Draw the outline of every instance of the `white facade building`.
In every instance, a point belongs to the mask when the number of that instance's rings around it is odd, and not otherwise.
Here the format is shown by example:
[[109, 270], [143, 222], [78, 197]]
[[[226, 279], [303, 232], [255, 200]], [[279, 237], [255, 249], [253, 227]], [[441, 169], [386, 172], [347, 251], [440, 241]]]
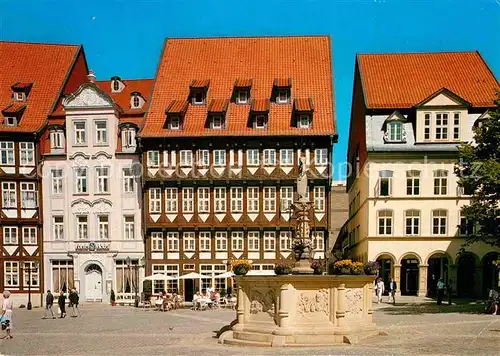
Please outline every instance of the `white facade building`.
[[[137, 105], [137, 95], [134, 91], [130, 101], [131, 107], [125, 110], [113, 98], [117, 86], [120, 93], [128, 84], [118, 79], [108, 82], [110, 95], [106, 93], [102, 84], [90, 83], [83, 84], [77, 91], [64, 99], [65, 121], [48, 125], [47, 145], [43, 167], [44, 253], [45, 287], [56, 293], [74, 286], [79, 292], [81, 301], [98, 301], [109, 302], [111, 290], [115, 291], [117, 301], [132, 301], [136, 290], [140, 293], [142, 288], [137, 288], [137, 279], [143, 277], [143, 268], [136, 267], [145, 254], [141, 228], [141, 210], [142, 202], [139, 175], [140, 164], [135, 137], [143, 113]], [[139, 104], [145, 104], [142, 96]], [[127, 257], [132, 263], [127, 266]], [[121, 84], [114, 86], [116, 80]]]

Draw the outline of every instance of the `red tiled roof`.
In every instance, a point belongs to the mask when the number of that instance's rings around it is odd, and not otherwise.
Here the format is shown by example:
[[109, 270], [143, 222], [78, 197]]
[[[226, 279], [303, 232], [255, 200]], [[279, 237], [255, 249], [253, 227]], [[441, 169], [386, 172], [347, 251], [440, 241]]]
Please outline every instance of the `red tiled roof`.
[[22, 82], [18, 82], [11, 86], [11, 87], [13, 90], [18, 89], [20, 90], [29, 88], [34, 84], [32, 83]]
[[411, 53], [377, 54], [358, 54], [357, 60], [362, 80], [367, 108], [409, 108], [421, 102], [442, 88], [446, 88], [472, 104], [472, 106], [485, 107], [493, 106], [493, 101], [495, 97], [495, 89], [499, 89], [499, 84], [478, 51], [472, 52]]
[[186, 110], [188, 106], [188, 102], [185, 100], [172, 100], [168, 106], [166, 110], [167, 115], [168, 114], [180, 114], [184, 115]]
[[2, 113], [7, 114], [13, 114], [25, 109], [26, 107], [26, 103], [24, 102], [16, 102], [12, 104], [10, 104], [2, 110], [1, 111]]
[[191, 88], [205, 88], [209, 86], [210, 82], [210, 80], [206, 79], [208, 80], [192, 80], [191, 84], [190, 85]]
[[237, 78], [234, 85], [235, 87], [244, 88], [251, 87], [252, 85], [253, 80], [249, 78], [245, 79], [246, 78]]
[[275, 78], [274, 81], [274, 86], [279, 87], [291, 87], [292, 85], [292, 78]]
[[229, 99], [212, 99], [212, 100], [209, 105], [208, 110], [209, 112], [213, 112], [218, 113], [226, 112], [229, 104]]
[[296, 111], [313, 111], [314, 109], [313, 99], [311, 98], [295, 98], [294, 101], [294, 106]]
[[270, 109], [270, 100], [268, 99], [253, 99], [251, 103], [251, 107], [250, 110], [254, 112], [268, 112]]
[[[283, 135], [335, 135], [331, 50], [329, 36], [303, 36], [301, 37], [269, 37], [170, 39], [166, 41], [156, 76], [155, 84], [145, 123], [140, 135], [144, 137], [200, 136]], [[301, 97], [313, 97], [315, 104], [315, 126], [309, 130], [298, 129], [291, 126], [292, 105], [279, 105], [270, 103], [268, 130], [256, 130], [248, 126], [249, 105], [229, 104], [226, 130], [214, 130], [206, 127], [208, 105], [189, 105], [182, 130], [169, 130], [164, 127], [165, 119], [165, 109], [171, 101], [189, 97], [192, 78], [210, 78], [210, 84], [207, 94], [207, 104], [213, 99], [230, 99], [233, 93], [236, 78], [252, 78], [252, 98], [270, 98], [275, 78], [292, 78], [294, 95]]]
[[0, 132], [35, 132], [41, 129], [47, 119], [52, 107], [57, 100], [73, 63], [76, 59], [81, 47], [76, 45], [66, 45], [31, 43], [9, 42], [0, 42], [0, 107], [3, 108], [12, 103], [12, 86], [16, 83], [33, 83], [30, 93], [26, 101], [26, 109], [18, 126], [0, 126]]
[[[108, 94], [113, 100], [124, 112], [124, 114], [144, 114], [147, 107], [153, 81], [152, 79], [138, 79], [136, 80], [121, 80], [125, 86], [121, 92], [112, 92], [111, 84], [111, 80], [101, 81], [96, 81], [95, 83], [100, 89]], [[139, 92], [146, 102], [141, 108], [131, 108], [131, 97], [133, 92]]]

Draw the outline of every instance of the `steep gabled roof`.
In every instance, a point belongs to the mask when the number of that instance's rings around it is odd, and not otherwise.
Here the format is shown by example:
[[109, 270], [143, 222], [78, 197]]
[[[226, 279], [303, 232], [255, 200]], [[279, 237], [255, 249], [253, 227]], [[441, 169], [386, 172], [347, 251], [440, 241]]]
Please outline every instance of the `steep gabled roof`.
[[[121, 80], [125, 86], [121, 92], [112, 92], [111, 87], [111, 80], [97, 81], [95, 83], [100, 89], [107, 93], [122, 110], [124, 115], [144, 114], [149, 103], [149, 98], [153, 81], [152, 79], [138, 79], [134, 80]], [[146, 102], [141, 108], [131, 108], [131, 95], [136, 92], [140, 93]]]
[[81, 50], [81, 46], [75, 45], [46, 44], [36, 43], [7, 42], [0, 42], [0, 108], [4, 108], [13, 103], [12, 98], [12, 86], [21, 83], [32, 83], [29, 95], [24, 103], [26, 107], [18, 126], [6, 126], [0, 125], [0, 132], [37, 132], [42, 128], [57, 100], [73, 64]]
[[358, 54], [357, 61], [361, 75], [366, 104], [367, 108], [410, 108], [420, 103], [442, 88], [446, 88], [476, 107], [492, 107], [495, 96], [495, 90], [500, 88], [499, 83], [477, 50], [476, 52], [405, 53], [377, 54]]
[[[146, 137], [240, 136], [287, 135], [335, 135], [332, 67], [330, 41], [328, 36], [303, 36], [301, 37], [269, 37], [170, 39], [166, 40], [157, 72], [152, 96], [145, 123], [139, 135]], [[276, 78], [285, 78], [285, 84], [291, 84], [292, 97], [314, 98], [314, 117], [312, 129], [298, 129], [291, 126], [293, 103], [285, 105], [270, 104], [268, 126], [266, 130], [255, 130], [247, 125], [251, 105], [228, 104], [226, 128], [221, 130], [214, 130], [207, 127], [206, 122], [208, 107], [213, 99], [222, 100], [231, 99], [235, 84], [241, 82], [245, 85], [251, 84], [251, 96], [260, 102], [271, 97]], [[184, 120], [183, 130], [169, 131], [164, 125], [166, 117], [165, 110], [173, 100], [188, 100], [193, 83], [208, 89], [206, 105], [189, 105]]]

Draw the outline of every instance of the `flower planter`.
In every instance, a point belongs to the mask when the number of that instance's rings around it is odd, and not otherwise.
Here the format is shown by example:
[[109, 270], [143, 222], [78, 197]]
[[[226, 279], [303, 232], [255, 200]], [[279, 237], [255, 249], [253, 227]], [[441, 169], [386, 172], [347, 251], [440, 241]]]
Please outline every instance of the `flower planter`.
[[275, 270], [276, 275], [287, 275], [292, 273], [292, 268], [290, 266], [286, 266], [284, 267], [275, 267], [274, 272]]
[[235, 266], [233, 269], [234, 274], [237, 275], [244, 275], [248, 273], [249, 269], [250, 269], [248, 265], [238, 265], [240, 266]]
[[316, 275], [322, 275], [323, 273], [323, 268], [317, 268], [313, 270], [313, 274]]

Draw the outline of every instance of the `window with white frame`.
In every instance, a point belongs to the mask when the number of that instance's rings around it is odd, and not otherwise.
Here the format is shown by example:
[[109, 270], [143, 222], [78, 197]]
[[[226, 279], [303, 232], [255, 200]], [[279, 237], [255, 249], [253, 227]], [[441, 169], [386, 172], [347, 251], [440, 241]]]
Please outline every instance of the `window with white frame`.
[[379, 196], [388, 196], [392, 195], [392, 185], [393, 171], [385, 170], [379, 171], [378, 190]]
[[86, 135], [86, 122], [84, 121], [77, 121], [75, 122], [74, 123], [74, 136], [75, 142], [74, 140], [75, 145], [85, 145], [87, 144]]
[[317, 231], [313, 233], [313, 250], [318, 251], [324, 251], [324, 233], [321, 231]]
[[281, 149], [280, 152], [280, 165], [283, 166], [292, 166], [294, 161], [293, 157], [293, 153], [294, 153], [293, 149]]
[[14, 287], [19, 286], [19, 266], [18, 262], [10, 261], [5, 261], [4, 264], [4, 286], [7, 287]]
[[177, 213], [178, 211], [178, 189], [176, 188], [166, 188], [165, 191], [166, 213]]
[[459, 140], [460, 138], [460, 113], [454, 113], [453, 126], [453, 139], [455, 140]]
[[233, 231], [231, 234], [231, 248], [233, 252], [238, 251], [243, 251], [244, 249], [244, 245], [243, 232], [241, 231]]
[[52, 284], [52, 289], [53, 293], [58, 293], [63, 290], [67, 290], [74, 287], [74, 269], [72, 260], [51, 260]]
[[385, 137], [387, 141], [392, 142], [401, 142], [402, 140], [402, 122], [396, 121], [392, 121], [387, 124], [387, 130], [386, 135]]
[[251, 231], [247, 233], [248, 247], [248, 251], [259, 251], [259, 245], [260, 239], [259, 232], [257, 231]]
[[107, 126], [107, 121], [102, 120], [104, 121], [95, 121], [95, 141], [96, 145], [105, 145], [108, 143]]
[[14, 100], [17, 101], [25, 101], [26, 99], [26, 93], [24, 92], [15, 92], [14, 95]]
[[208, 264], [200, 264], [200, 273], [206, 278], [201, 278], [201, 290], [204, 291], [209, 288], [213, 288], [215, 290], [221, 291], [226, 290], [226, 278], [216, 278], [216, 276], [226, 272], [226, 266], [222, 264], [219, 265], [215, 264], [212, 265]]
[[293, 202], [293, 187], [281, 187], [280, 190], [280, 208], [283, 212], [287, 212], [290, 211], [291, 206]]
[[51, 170], [52, 188], [52, 194], [57, 195], [62, 194], [63, 192], [63, 170], [61, 169], [53, 169]]
[[96, 170], [96, 193], [101, 194], [109, 193], [109, 167], [97, 167]]
[[13, 208], [17, 208], [17, 200], [16, 183], [14, 182], [2, 182], [2, 207], [5, 209]]
[[243, 210], [243, 188], [239, 187], [232, 187], [230, 191], [231, 193], [231, 212], [242, 212]]
[[406, 172], [406, 191], [407, 195], [420, 195], [420, 171], [415, 170], [411, 170]]
[[236, 103], [239, 104], [247, 104], [249, 101], [249, 90], [247, 89], [238, 89], [236, 93]]
[[276, 103], [281, 104], [285, 104], [289, 102], [289, 89], [278, 89], [276, 95]]
[[108, 215], [98, 215], [97, 218], [98, 229], [98, 233], [99, 239], [104, 240], [110, 239], [109, 238], [109, 219]]
[[193, 161], [192, 163], [193, 158], [192, 151], [188, 150], [181, 150], [180, 153], [180, 163], [181, 167], [192, 167]]
[[215, 233], [216, 252], [217, 251], [222, 252], [226, 252], [227, 250], [227, 232], [223, 232], [219, 231]]
[[263, 150], [264, 160], [264, 165], [267, 166], [275, 166], [276, 164], [276, 150], [274, 149], [265, 149]]
[[197, 166], [200, 167], [206, 167], [210, 165], [209, 154], [209, 150], [197, 150], [196, 152], [196, 156]]
[[248, 213], [258, 213], [260, 208], [259, 207], [259, 187], [248, 187], [247, 190], [247, 209]]
[[316, 186], [313, 191], [314, 193], [314, 197], [315, 211], [318, 212], [324, 212], [325, 210], [325, 187], [321, 186]]
[[309, 129], [311, 126], [311, 120], [309, 115], [300, 115], [297, 124], [298, 128], [305, 129]]
[[37, 201], [37, 192], [35, 187], [35, 183], [23, 183], [23, 181], [20, 185], [21, 189], [21, 208], [24, 209], [33, 209], [37, 207], [38, 206]]
[[216, 213], [224, 213], [227, 211], [226, 204], [226, 188], [214, 188], [214, 205], [215, 203], [214, 209]]
[[420, 229], [420, 212], [421, 211], [412, 209], [410, 210], [406, 210], [405, 213], [405, 235], [411, 236], [414, 235], [419, 235]]
[[153, 274], [164, 274], [171, 277], [174, 277], [172, 280], [168, 280], [166, 286], [164, 280], [155, 280], [153, 284], [153, 293], [157, 294], [161, 292], [166, 292], [171, 294], [178, 292], [178, 281], [175, 277], [179, 276], [179, 265], [173, 264], [165, 264], [163, 265], [152, 265]]
[[214, 129], [223, 129], [224, 127], [224, 121], [222, 117], [223, 116], [215, 115], [217, 116], [212, 116], [211, 121], [211, 128]]
[[169, 129], [174, 130], [180, 130], [181, 126], [181, 121], [179, 116], [171, 116], [169, 120]]
[[247, 151], [246, 149], [246, 154], [247, 166], [259, 166], [260, 162], [259, 155], [259, 150], [257, 149], [248, 149]]
[[214, 162], [214, 166], [225, 166], [226, 164], [226, 151], [224, 150], [214, 150], [213, 152]]
[[60, 241], [64, 240], [64, 220], [63, 216], [54, 216], [53, 219], [53, 239], [57, 241]]
[[436, 170], [438, 171], [434, 171], [434, 195], [447, 195], [447, 191], [448, 171], [444, 170]]
[[440, 210], [436, 210], [432, 211], [432, 234], [435, 235], [446, 235], [447, 231], [447, 211], [442, 209], [438, 209]]
[[37, 228], [35, 227], [23, 227], [22, 231], [23, 245], [36, 245], [37, 243]]
[[131, 240], [135, 239], [135, 219], [133, 215], [125, 215], [124, 218], [124, 236], [125, 240]]
[[18, 228], [16, 227], [11, 227], [7, 226], [3, 228], [4, 245], [5, 244], [17, 244], [18, 242]]
[[179, 233], [177, 232], [167, 232], [167, 251], [170, 252], [179, 252]]
[[[24, 261], [23, 276], [23, 284], [26, 288], [28, 286], [35, 287], [39, 287], [40, 283], [40, 273], [39, 275], [40, 268], [35, 268], [35, 262], [33, 261]], [[30, 271], [27, 270], [29, 269]], [[31, 281], [30, 279], [31, 276]]]
[[280, 234], [279, 239], [280, 237], [280, 251], [290, 251], [291, 249], [291, 244], [292, 240], [291, 237], [291, 232], [287, 231], [281, 231]]
[[185, 252], [193, 252], [196, 250], [196, 246], [195, 233], [193, 232], [183, 232], [183, 248]]
[[134, 95], [132, 98], [132, 108], [139, 108], [141, 103], [140, 97], [138, 95]]
[[183, 213], [193, 213], [194, 211], [194, 189], [192, 188], [182, 188], [182, 209]]
[[149, 209], [150, 213], [161, 213], [161, 188], [149, 188]]
[[88, 172], [86, 167], [78, 167], [80, 168], [75, 168], [75, 190], [77, 194], [83, 194], [88, 193], [87, 178], [87, 172]]
[[274, 264], [253, 264], [252, 266], [252, 270], [259, 271], [267, 271], [274, 270], [275, 267]]
[[315, 149], [315, 165], [318, 166], [324, 166], [328, 164], [328, 150], [326, 149]]
[[257, 129], [265, 129], [266, 127], [267, 120], [265, 115], [260, 114], [255, 116], [255, 126], [253, 126]]
[[381, 235], [392, 235], [392, 224], [393, 214], [392, 210], [380, 210], [378, 213], [378, 234]]
[[210, 252], [211, 250], [211, 234], [210, 232], [202, 231], [203, 232], [199, 232], [199, 236], [200, 250], [202, 252]]
[[88, 240], [88, 216], [84, 215], [81, 215], [76, 217], [77, 223], [77, 239], [80, 240]]
[[424, 116], [424, 138], [425, 140], [429, 140], [431, 135], [431, 113], [425, 113]]
[[205, 187], [201, 187], [197, 189], [198, 199], [198, 213], [209, 213], [210, 211], [210, 188]]
[[276, 188], [274, 187], [265, 187], [263, 188], [264, 200], [264, 212], [267, 213], [271, 213], [276, 211]]
[[122, 170], [123, 184], [123, 192], [126, 193], [133, 193], [135, 190], [135, 179], [132, 168], [123, 168]]
[[14, 142], [7, 142], [3, 141], [1, 142], [0, 143], [0, 160], [2, 165], [14, 165], [15, 163], [14, 148]]
[[159, 167], [159, 151], [148, 151], [147, 154], [147, 166], [150, 167]]
[[266, 231], [263, 236], [264, 248], [265, 251], [273, 251], [273, 253], [276, 249], [276, 241], [275, 232], [272, 232]]
[[17, 126], [18, 124], [18, 118], [14, 116], [6, 116], [4, 120], [4, 125], [7, 126]]
[[448, 139], [448, 113], [436, 113], [435, 122], [435, 139], [438, 140], [444, 140]]
[[136, 132], [134, 128], [123, 128], [121, 132], [122, 134], [122, 146], [126, 148], [132, 147], [136, 147]]
[[61, 130], [54, 130], [50, 132], [50, 139], [51, 149], [55, 150], [60, 149], [64, 149], [64, 141], [65, 143], [64, 136], [64, 132]]
[[34, 143], [32, 142], [21, 142], [19, 143], [20, 147], [20, 162], [21, 166], [34, 166], [35, 164], [35, 150]]
[[163, 233], [161, 232], [151, 232], [151, 246], [152, 252], [163, 252], [164, 250], [164, 246]]

